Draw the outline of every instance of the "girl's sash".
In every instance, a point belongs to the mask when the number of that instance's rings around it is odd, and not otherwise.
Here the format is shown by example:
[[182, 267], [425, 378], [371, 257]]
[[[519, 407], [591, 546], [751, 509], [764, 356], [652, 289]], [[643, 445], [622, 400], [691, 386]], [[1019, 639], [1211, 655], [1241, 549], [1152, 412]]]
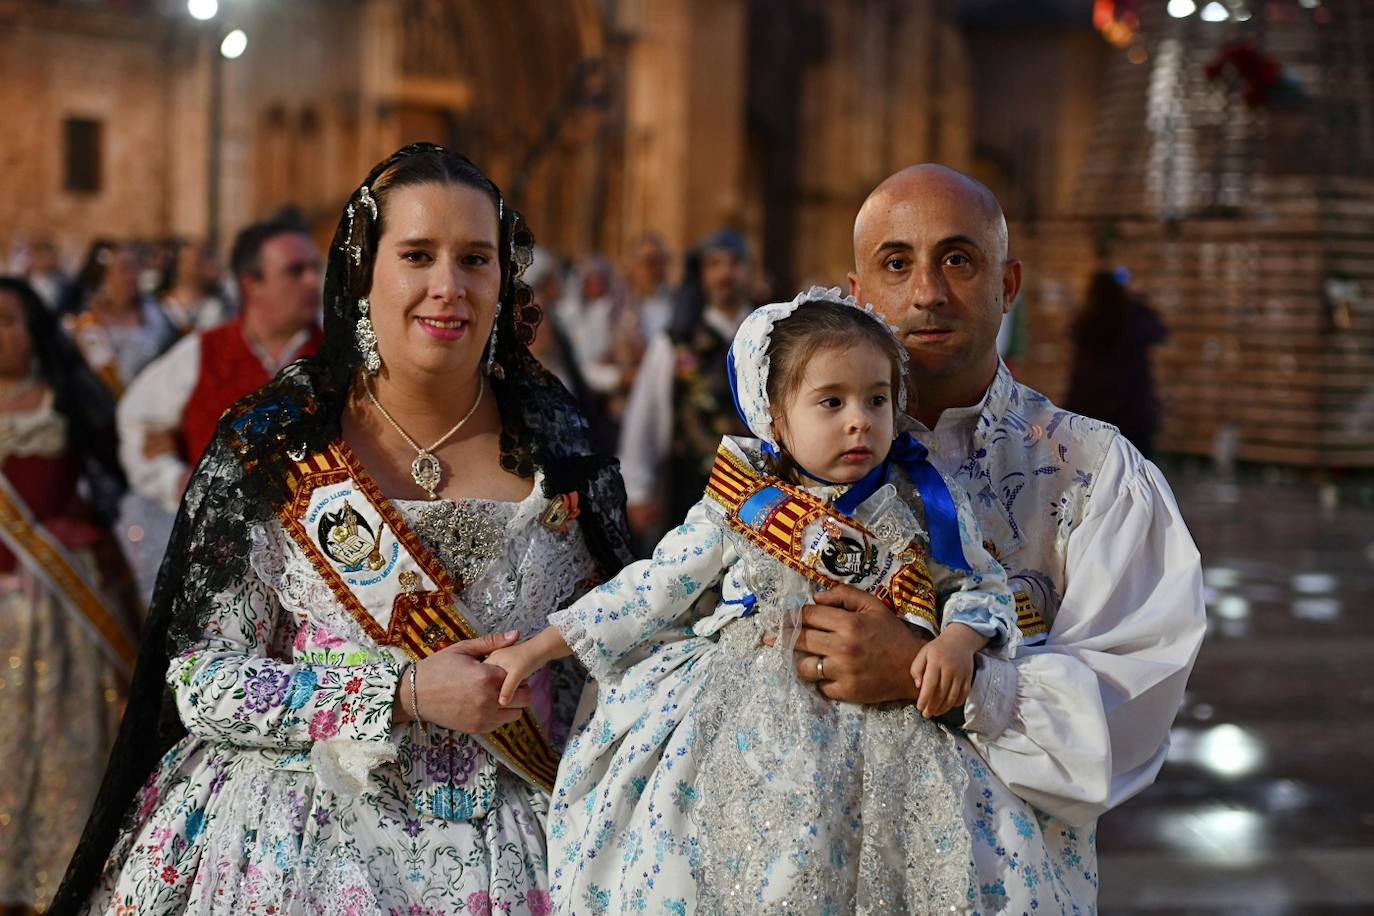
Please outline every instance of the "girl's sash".
[[873, 594], [911, 622], [938, 634], [940, 628], [935, 589], [928, 571], [925, 546], [914, 540], [899, 550], [893, 550], [867, 528], [820, 499], [774, 477], [762, 476], [723, 446], [719, 449], [705, 495], [723, 509], [729, 526], [755, 546], [823, 588], [842, 582]]
[[128, 623], [112, 612], [95, 585], [89, 582], [65, 547], [34, 518], [21, 498], [4, 475], [0, 473], [0, 538], [22, 563], [41, 580], [96, 638], [101, 647], [126, 677], [131, 674], [137, 655], [137, 640]]
[[[291, 496], [278, 513], [283, 525], [340, 602], [371, 638], [381, 645], [399, 648], [416, 661], [461, 640], [481, 636], [465, 617], [456, 596], [464, 583], [455, 581], [407, 525], [345, 443], [336, 440], [326, 451], [296, 462], [287, 479]], [[474, 736], [524, 778], [547, 791], [552, 791], [559, 761], [532, 712], [527, 708], [520, 719], [484, 736]]]

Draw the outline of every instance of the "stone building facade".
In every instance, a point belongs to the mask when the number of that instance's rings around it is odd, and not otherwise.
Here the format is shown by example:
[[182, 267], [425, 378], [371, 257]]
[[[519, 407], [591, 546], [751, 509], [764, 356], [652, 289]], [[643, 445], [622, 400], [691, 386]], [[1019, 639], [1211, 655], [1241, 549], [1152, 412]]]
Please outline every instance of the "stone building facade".
[[[966, 168], [974, 161], [968, 51], [956, 23], [938, 0], [254, 0], [222, 0], [218, 19], [198, 24], [174, 0], [0, 0], [0, 104], [10, 117], [0, 143], [7, 193], [0, 195], [0, 253], [35, 235], [53, 237], [71, 258], [93, 237], [230, 236], [235, 228], [288, 202], [299, 206], [324, 237], [342, 200], [370, 164], [408, 140], [435, 140], [465, 151], [503, 185], [543, 242], [568, 255], [624, 252], [635, 235], [652, 229], [677, 251], [722, 224], [744, 229], [784, 287], [806, 281], [839, 282], [848, 268], [850, 219], [866, 192], [887, 173], [905, 163], [935, 158]], [[72, 120], [98, 124], [97, 186], [72, 186], [68, 134]], [[248, 51], [235, 61], [218, 58], [218, 37], [235, 26], [249, 34]], [[218, 150], [218, 202], [211, 202], [212, 147]], [[222, 106], [214, 107], [216, 78], [222, 81]]]

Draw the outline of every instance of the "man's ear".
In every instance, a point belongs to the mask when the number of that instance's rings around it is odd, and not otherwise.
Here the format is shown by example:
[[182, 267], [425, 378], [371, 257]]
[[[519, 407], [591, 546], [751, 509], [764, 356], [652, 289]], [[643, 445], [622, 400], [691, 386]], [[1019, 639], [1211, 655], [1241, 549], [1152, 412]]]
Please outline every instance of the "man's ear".
[[1009, 312], [1021, 287], [1022, 277], [1022, 265], [1019, 260], [1009, 258], [1004, 267], [1002, 282], [1002, 313], [1005, 314]]
[[851, 271], [847, 275], [849, 286], [849, 295], [854, 296], [859, 305], [863, 304], [859, 297], [860, 289], [858, 279], [856, 272]]

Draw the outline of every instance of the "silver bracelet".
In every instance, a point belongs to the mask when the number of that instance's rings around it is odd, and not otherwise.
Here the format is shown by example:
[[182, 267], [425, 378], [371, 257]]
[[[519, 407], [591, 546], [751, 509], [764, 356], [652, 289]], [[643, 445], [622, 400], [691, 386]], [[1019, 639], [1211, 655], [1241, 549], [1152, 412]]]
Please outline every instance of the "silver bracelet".
[[418, 702], [418, 695], [416, 679], [417, 675], [417, 666], [413, 662], [409, 667], [410, 709], [413, 720], [418, 723], [423, 721], [421, 717]]

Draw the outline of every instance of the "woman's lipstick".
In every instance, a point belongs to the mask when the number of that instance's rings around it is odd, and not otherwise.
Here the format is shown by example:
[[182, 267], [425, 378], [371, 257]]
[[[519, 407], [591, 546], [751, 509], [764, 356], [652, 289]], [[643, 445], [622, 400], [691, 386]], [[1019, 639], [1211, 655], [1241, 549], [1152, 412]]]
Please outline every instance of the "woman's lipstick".
[[466, 333], [469, 323], [466, 319], [427, 317], [416, 317], [417, 322], [423, 330], [437, 339], [447, 341], [454, 341], [459, 339]]

